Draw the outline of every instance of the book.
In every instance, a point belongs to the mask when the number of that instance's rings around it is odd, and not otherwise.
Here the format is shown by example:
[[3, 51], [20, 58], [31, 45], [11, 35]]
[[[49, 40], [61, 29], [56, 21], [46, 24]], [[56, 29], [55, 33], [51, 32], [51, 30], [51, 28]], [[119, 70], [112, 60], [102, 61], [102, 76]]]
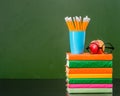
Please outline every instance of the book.
[[112, 74], [112, 68], [70, 68], [66, 66], [66, 74]]
[[67, 74], [65, 75], [69, 78], [112, 78], [112, 74]]
[[67, 60], [66, 62], [66, 66], [68, 66], [70, 68], [112, 68], [112, 60]]
[[68, 93], [112, 93], [112, 88], [67, 88]]
[[66, 53], [66, 59], [69, 60], [112, 60], [113, 58], [112, 54], [91, 54], [89, 53], [77, 54]]
[[67, 84], [112, 84], [112, 78], [67, 78], [66, 80]]
[[69, 88], [112, 88], [113, 86], [113, 84], [67, 84], [66, 86]]

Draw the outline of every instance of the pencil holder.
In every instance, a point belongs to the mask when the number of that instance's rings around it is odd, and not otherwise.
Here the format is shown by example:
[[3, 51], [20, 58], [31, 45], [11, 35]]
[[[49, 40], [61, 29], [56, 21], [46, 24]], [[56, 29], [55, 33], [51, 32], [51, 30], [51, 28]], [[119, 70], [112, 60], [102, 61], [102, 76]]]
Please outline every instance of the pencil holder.
[[72, 54], [80, 54], [84, 52], [85, 38], [85, 33], [87, 32], [81, 31], [70, 31], [69, 34], [70, 46], [70, 50]]

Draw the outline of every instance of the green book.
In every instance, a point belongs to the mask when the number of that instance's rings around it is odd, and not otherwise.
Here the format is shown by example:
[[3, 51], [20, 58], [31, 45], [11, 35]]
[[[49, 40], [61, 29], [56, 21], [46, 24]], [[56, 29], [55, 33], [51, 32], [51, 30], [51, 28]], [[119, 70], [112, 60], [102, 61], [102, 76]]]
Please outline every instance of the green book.
[[72, 84], [112, 84], [112, 78], [70, 78], [68, 79], [67, 77], [67, 83]]
[[67, 60], [67, 64], [66, 65], [70, 68], [112, 68], [112, 61], [110, 60], [103, 60], [105, 61], [101, 60], [102, 61], [95, 60], [97, 61], [91, 60]]

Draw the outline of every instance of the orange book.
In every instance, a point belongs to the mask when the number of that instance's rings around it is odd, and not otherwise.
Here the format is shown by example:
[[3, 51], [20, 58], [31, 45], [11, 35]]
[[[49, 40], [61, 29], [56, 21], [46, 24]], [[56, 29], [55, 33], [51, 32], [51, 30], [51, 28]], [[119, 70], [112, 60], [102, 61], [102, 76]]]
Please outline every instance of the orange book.
[[67, 53], [66, 55], [66, 59], [69, 60], [112, 60], [113, 58], [112, 54], [93, 54], [87, 53], [79, 54], [75, 54]]
[[70, 68], [66, 66], [66, 73], [69, 74], [112, 74], [112, 68]]

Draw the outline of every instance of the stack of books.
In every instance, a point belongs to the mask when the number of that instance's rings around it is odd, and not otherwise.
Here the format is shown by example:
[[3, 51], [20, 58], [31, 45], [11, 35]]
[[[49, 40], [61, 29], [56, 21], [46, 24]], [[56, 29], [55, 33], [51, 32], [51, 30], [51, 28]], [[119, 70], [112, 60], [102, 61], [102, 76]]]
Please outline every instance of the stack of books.
[[68, 93], [112, 93], [112, 86], [113, 88], [112, 79], [112, 70], [113, 72], [112, 65], [112, 61], [113, 57], [112, 54], [89, 54], [91, 53], [76, 54], [66, 53], [66, 84]]

